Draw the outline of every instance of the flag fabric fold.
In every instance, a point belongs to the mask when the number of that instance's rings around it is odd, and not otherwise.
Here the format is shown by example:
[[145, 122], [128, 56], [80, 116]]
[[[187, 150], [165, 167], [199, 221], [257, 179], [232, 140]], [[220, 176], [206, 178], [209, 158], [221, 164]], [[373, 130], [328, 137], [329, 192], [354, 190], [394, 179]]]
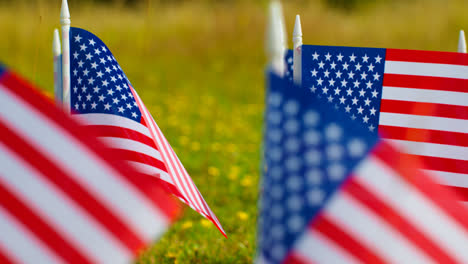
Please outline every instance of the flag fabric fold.
[[159, 183], [152, 178], [134, 177], [134, 169], [125, 164], [115, 162], [112, 151], [104, 144], [87, 128], [80, 125], [59, 109], [47, 98], [18, 76], [0, 67], [0, 234], [0, 263], [129, 263], [142, 249], [165, 231], [179, 211], [176, 200], [162, 189]]
[[369, 133], [379, 134], [388, 141], [401, 147], [403, 151], [424, 161], [424, 169], [438, 178], [440, 183], [456, 191], [461, 201], [468, 202], [468, 55], [458, 53], [409, 50], [323, 46], [304, 45], [302, 49], [302, 68], [303, 87], [319, 98], [346, 113], [356, 122], [366, 127]]
[[468, 239], [468, 210], [459, 203], [454, 202], [457, 198], [452, 192], [435, 183], [430, 176], [420, 169], [421, 161], [418, 157], [402, 153], [390, 143], [379, 138], [376, 133], [369, 133], [368, 127], [359, 125], [348, 116], [303, 88], [295, 86], [286, 80], [271, 73], [267, 95], [265, 119], [264, 152], [265, 169], [261, 185], [261, 192], [257, 263], [463, 263], [468, 261], [467, 245]]
[[169, 192], [171, 192], [196, 211], [213, 222], [223, 235], [226, 235], [219, 221], [206, 202], [155, 121], [129, 81], [115, 58], [104, 43], [95, 35], [83, 29], [77, 28], [71, 28], [70, 33], [71, 75], [71, 106], [74, 114], [95, 130], [97, 134], [114, 148], [114, 154], [123, 160], [131, 164], [140, 174], [158, 178]]

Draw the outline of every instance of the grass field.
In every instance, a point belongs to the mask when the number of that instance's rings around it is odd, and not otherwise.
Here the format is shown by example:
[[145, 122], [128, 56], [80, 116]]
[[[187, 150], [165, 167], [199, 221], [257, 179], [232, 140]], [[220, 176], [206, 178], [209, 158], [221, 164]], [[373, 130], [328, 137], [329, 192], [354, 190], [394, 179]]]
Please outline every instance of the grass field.
[[[198, 4], [191, 2], [176, 5], [148, 3], [131, 9], [120, 6], [82, 5], [70, 0], [70, 8], [73, 26], [82, 27], [98, 35], [110, 48], [164, 132], [208, 203], [219, 218], [228, 234], [228, 239], [224, 238], [213, 225], [187, 207], [183, 215], [158, 243], [142, 253], [136, 263], [251, 263], [255, 253], [255, 237], [264, 87], [264, 66], [266, 62], [264, 54], [265, 1], [241, 1], [237, 3]], [[328, 8], [318, 1], [289, 1], [285, 6], [288, 32], [292, 33], [294, 14], [301, 13], [305, 44], [366, 46], [456, 51], [459, 28], [468, 29], [468, 1], [423, 1], [380, 1], [376, 4], [362, 6], [351, 12]], [[0, 5], [0, 61], [19, 72], [51, 94], [53, 89], [51, 49], [52, 31], [59, 23], [59, 0], [55, 6], [43, 0], [29, 5], [18, 3]]]

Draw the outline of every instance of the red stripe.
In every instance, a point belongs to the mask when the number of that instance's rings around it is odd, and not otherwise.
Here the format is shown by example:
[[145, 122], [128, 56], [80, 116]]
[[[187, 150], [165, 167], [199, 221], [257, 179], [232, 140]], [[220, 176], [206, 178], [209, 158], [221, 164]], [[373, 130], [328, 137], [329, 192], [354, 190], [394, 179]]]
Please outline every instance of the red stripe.
[[[462, 187], [453, 186], [441, 185], [444, 186], [444, 187], [449, 189], [452, 191], [456, 194], [460, 201], [468, 201], [468, 188]], [[468, 180], [468, 176], [467, 174], [467, 178]]]
[[158, 149], [153, 140], [149, 137], [141, 133], [131, 129], [120, 127], [116, 123], [116, 126], [98, 125], [87, 125], [88, 128], [92, 130], [95, 135], [99, 137], [112, 137], [130, 139], [147, 145], [157, 150]]
[[414, 88], [432, 90], [448, 91], [459, 92], [468, 92], [468, 80], [462, 79], [427, 76], [409, 75], [393, 74], [384, 73], [383, 86], [398, 87]]
[[443, 250], [415, 226], [404, 218], [394, 209], [365, 187], [355, 180], [355, 177], [352, 177], [352, 180], [347, 182], [343, 190], [376, 215], [382, 220], [386, 222], [413, 244], [421, 249], [424, 253], [432, 258], [436, 263], [458, 263]]
[[468, 65], [468, 54], [459, 53], [451, 52], [443, 52], [427, 51], [415, 50], [393, 49], [387, 49], [385, 61], [400, 61], [413, 62], [434, 63], [449, 64], [464, 65]]
[[364, 263], [386, 263], [386, 261], [381, 257], [354, 238], [353, 236], [349, 234], [334, 223], [325, 216], [319, 215], [313, 222], [309, 228], [313, 229], [321, 233], [333, 242], [336, 246], [340, 247], [351, 255], [360, 260]]
[[[127, 165], [115, 161], [112, 157], [112, 151], [100, 141], [96, 139], [95, 135], [85, 128], [74, 121], [66, 114], [55, 106], [51, 100], [40, 93], [32, 86], [13, 73], [7, 72], [2, 77], [2, 81], [5, 85], [5, 87], [35, 108], [38, 111], [62, 128], [75, 138], [82, 142], [89, 150], [93, 152], [102, 159], [107, 162], [106, 164], [123, 173], [118, 174], [124, 180], [135, 185], [142, 194], [148, 193], [147, 188], [150, 190], [155, 187], [146, 185], [137, 177], [133, 177], [134, 170]], [[158, 209], [163, 205], [166, 206], [170, 203], [175, 209], [179, 208], [169, 195], [160, 196], [157, 203], [153, 203], [153, 206]], [[151, 201], [157, 201], [149, 197], [148, 197]], [[134, 184], [138, 182], [141, 184]], [[172, 218], [174, 215], [170, 215]]]
[[468, 120], [468, 107], [464, 106], [451, 105], [445, 104], [428, 103], [414, 102], [383, 99], [382, 98], [380, 112], [394, 113], [407, 114], [427, 116], [431, 116], [451, 118]]
[[465, 207], [464, 207], [459, 203], [454, 202], [458, 197], [447, 189], [435, 183], [429, 176], [419, 169], [422, 167], [421, 161], [414, 157], [414, 156], [401, 153], [399, 154], [389, 143], [382, 142], [374, 149], [374, 153], [377, 157], [391, 168], [407, 183], [415, 188], [429, 200], [462, 226], [468, 232], [468, 213]]
[[5, 264], [21, 263], [20, 262], [12, 256], [5, 250], [2, 249], [0, 243], [0, 263]]
[[451, 132], [435, 130], [421, 129], [390, 126], [380, 125], [378, 127], [380, 136], [384, 138], [391, 139], [403, 140], [419, 142], [424, 142], [442, 144], [468, 147], [468, 134], [466, 133]]
[[51, 183], [66, 194], [73, 201], [87, 212], [104, 228], [132, 252], [136, 253], [145, 246], [144, 240], [139, 237], [135, 232], [115, 215], [103, 204], [87, 191], [87, 189], [71, 177], [62, 169], [49, 159], [41, 152], [36, 149], [17, 135], [0, 121], [0, 137], [3, 143], [22, 158], [29, 164], [37, 169], [41, 174], [45, 180]]
[[[31, 208], [24, 202], [22, 201], [4, 185], [4, 184], [0, 179], [0, 199], [1, 201], [0, 206], [4, 208], [6, 212], [7, 212], [23, 225], [49, 248], [64, 260], [69, 263], [94, 263], [80, 252], [68, 241], [43, 219]], [[6, 175], [10, 177], [15, 175]]]
[[409, 154], [406, 155], [408, 155], [416, 157], [424, 163], [424, 168], [431, 170], [450, 172], [455, 173], [468, 174], [468, 161], [464, 160], [451, 159], [445, 158], [425, 156], [421, 156]]
[[289, 254], [282, 263], [283, 264], [312, 264], [315, 263], [311, 261], [311, 260], [301, 256], [296, 252], [293, 252]]
[[144, 154], [143, 153], [134, 151], [122, 149], [112, 149], [113, 154], [115, 159], [118, 160], [125, 160], [137, 162], [145, 164], [150, 166], [155, 167], [163, 171], [167, 172], [164, 163], [160, 160], [148, 155]]

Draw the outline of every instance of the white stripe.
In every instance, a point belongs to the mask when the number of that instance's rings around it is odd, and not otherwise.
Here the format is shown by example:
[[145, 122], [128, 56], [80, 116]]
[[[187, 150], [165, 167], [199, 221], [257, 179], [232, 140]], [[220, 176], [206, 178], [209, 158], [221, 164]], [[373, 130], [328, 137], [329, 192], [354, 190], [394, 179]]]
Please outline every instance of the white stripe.
[[468, 234], [465, 229], [461, 226], [418, 190], [408, 184], [388, 166], [371, 156], [360, 164], [357, 168], [356, 180], [368, 188], [375, 190], [375, 194], [385, 201], [401, 215], [414, 225], [419, 227], [421, 231], [448, 253], [458, 259], [460, 263], [468, 263], [468, 251], [466, 247], [468, 244]]
[[468, 174], [456, 173], [442, 171], [428, 170], [422, 170], [424, 171], [433, 177], [439, 182], [444, 185], [468, 188]]
[[[159, 138], [159, 133], [162, 135], [161, 131], [152, 117], [144, 105], [138, 94], [133, 90], [136, 96], [135, 97], [142, 109], [140, 109], [146, 120], [148, 124], [150, 130], [154, 136], [153, 139], [157, 141], [159, 148], [160, 146], [161, 153], [164, 158], [167, 167], [176, 185], [181, 193], [187, 200], [191, 202], [194, 207], [198, 210], [206, 213], [196, 201], [196, 200], [189, 190], [186, 182], [183, 178], [182, 173], [177, 165], [176, 161], [173, 156], [171, 152], [171, 148], [164, 138]], [[175, 175], [180, 175], [182, 179], [181, 180]], [[175, 163], [174, 167], [171, 163]], [[167, 149], [168, 151], [164, 150]]]
[[168, 174], [164, 171], [160, 170], [160, 169], [150, 165], [138, 162], [131, 161], [127, 161], [130, 165], [138, 171], [145, 174], [152, 175], [156, 177], [155, 175], [159, 175], [159, 178], [171, 184], [173, 184], [172, 180]]
[[33, 168], [0, 142], [0, 178], [5, 185], [19, 198], [24, 201], [43, 219], [51, 226], [62, 235], [75, 247], [86, 256], [97, 262], [123, 263], [122, 260], [130, 260], [132, 256], [130, 252], [124, 247], [95, 221], [92, 217], [88, 215], [61, 191], [57, 189], [54, 185], [43, 179], [40, 172]]
[[380, 114], [379, 125], [402, 127], [436, 130], [442, 131], [455, 132], [468, 133], [468, 120], [467, 120], [439, 117], [402, 114], [382, 112]]
[[57, 263], [66, 263], [53, 253], [49, 248], [44, 246], [43, 242], [37, 239], [34, 234], [29, 232], [23, 225], [19, 223], [7, 212], [0, 206], [0, 248], [7, 251], [8, 255], [21, 262], [22, 263], [48, 263], [52, 264]]
[[464, 92], [443, 91], [435, 90], [419, 89], [400, 87], [393, 87], [383, 86], [382, 99], [394, 100], [415, 102], [428, 103], [445, 104], [449, 105], [468, 106], [468, 93]]
[[84, 124], [91, 125], [99, 125], [110, 126], [121, 127], [133, 130], [143, 134], [151, 138], [148, 128], [141, 124], [128, 118], [122, 117], [117, 115], [107, 114], [92, 114], [75, 114], [71, 116], [75, 118], [80, 121]]
[[402, 140], [390, 139], [385, 140], [389, 141], [403, 149], [405, 153], [416, 155], [434, 157], [453, 159], [464, 160], [468, 160], [468, 148], [464, 147], [434, 143], [420, 142]]
[[429, 63], [413, 62], [393, 61], [385, 60], [385, 74], [394, 74], [413, 75], [428, 76], [450, 78], [468, 79], [468, 66], [448, 64]]
[[25, 103], [15, 95], [0, 86], [0, 105], [15, 114], [1, 116], [13, 128], [51, 160], [87, 189], [89, 193], [101, 202], [142, 237], [146, 240], [152, 239], [163, 230], [167, 220], [151, 203], [147, 198], [132, 185], [125, 181], [121, 175], [102, 160], [96, 153], [90, 151], [86, 146], [45, 116], [37, 112], [29, 105]]
[[296, 243], [293, 249], [294, 255], [298, 255], [300, 258], [308, 261], [308, 263], [360, 263], [360, 261], [356, 259], [349, 253], [338, 246], [332, 241], [321, 233], [314, 230], [307, 230], [302, 236]]
[[387, 261], [391, 263], [434, 263], [429, 259], [417, 248], [400, 233], [391, 226], [386, 223], [381, 217], [376, 215], [349, 195], [343, 192], [331, 199], [325, 211], [326, 217], [339, 226], [354, 238], [371, 250], [375, 252]]
[[131, 139], [112, 137], [99, 137], [99, 139], [103, 141], [107, 144], [112, 148], [115, 149], [119, 149], [132, 151], [142, 153], [159, 160], [162, 160], [161, 156], [158, 150], [140, 142]]

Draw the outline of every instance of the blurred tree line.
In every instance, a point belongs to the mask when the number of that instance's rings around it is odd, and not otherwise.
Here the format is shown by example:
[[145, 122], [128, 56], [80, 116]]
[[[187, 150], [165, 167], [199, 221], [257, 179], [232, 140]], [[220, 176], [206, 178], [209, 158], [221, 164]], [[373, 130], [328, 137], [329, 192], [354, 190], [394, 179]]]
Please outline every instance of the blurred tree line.
[[[264, 4], [270, 1], [268, 0], [68, 0], [70, 4], [74, 2], [76, 3], [81, 2], [79, 3], [113, 4], [123, 6], [133, 6], [151, 4], [177, 4], [185, 2], [200, 2], [200, 4], [226, 3], [245, 2], [254, 2]], [[312, 1], [321, 1], [330, 7], [349, 11], [360, 6], [370, 4], [368, 3], [377, 2], [374, 0], [283, 0], [283, 2], [293, 2], [306, 4]], [[0, 3], [33, 3], [44, 2], [54, 3], [54, 2], [59, 4], [62, 0], [0, 0]]]

